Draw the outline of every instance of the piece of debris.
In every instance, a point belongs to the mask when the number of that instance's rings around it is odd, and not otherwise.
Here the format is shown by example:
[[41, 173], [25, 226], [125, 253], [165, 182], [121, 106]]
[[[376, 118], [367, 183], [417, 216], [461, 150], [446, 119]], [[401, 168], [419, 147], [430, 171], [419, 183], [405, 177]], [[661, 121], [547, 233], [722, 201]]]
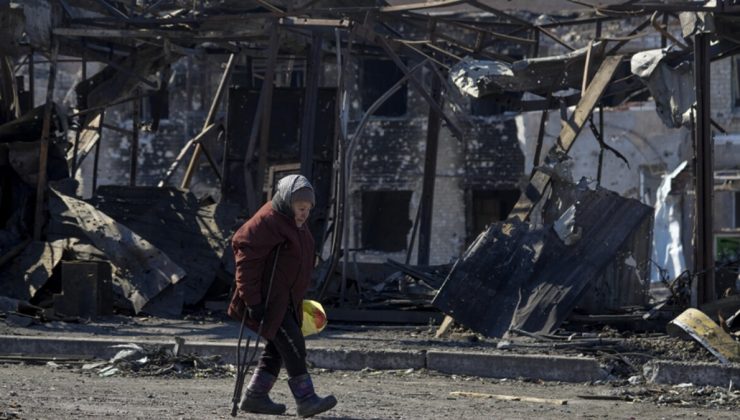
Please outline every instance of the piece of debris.
[[190, 306], [201, 301], [214, 281], [225, 250], [231, 252], [229, 245], [229, 238], [234, 229], [239, 209], [232, 204], [223, 202], [216, 204], [201, 204], [193, 193], [169, 187], [156, 187], [100, 186], [90, 203], [117, 222], [125, 226], [158, 249], [187, 274], [182, 279], [174, 283], [174, 292], [182, 295], [183, 303]]
[[99, 316], [112, 315], [111, 303], [113, 299], [111, 267], [107, 262], [89, 261], [62, 261], [62, 293], [53, 295], [54, 311], [57, 316], [88, 318]]
[[[603, 189], [594, 191], [583, 185], [569, 186], [574, 202], [574, 223], [572, 232], [580, 232], [581, 239], [569, 246], [563, 242], [550, 224], [538, 229], [515, 218], [491, 225], [488, 230], [479, 236], [457, 263], [434, 299], [434, 306], [453, 317], [457, 322], [490, 337], [501, 337], [512, 328], [535, 333], [550, 333], [562, 323], [583, 296], [584, 292], [608, 265], [614, 261], [616, 253], [631, 246], [626, 239], [651, 216], [652, 209], [635, 200], [625, 198]], [[617, 263], [624, 265], [624, 259], [617, 259]], [[638, 261], [639, 266], [646, 261]]]
[[161, 376], [196, 377], [232, 377], [236, 369], [231, 365], [221, 363], [221, 356], [200, 356], [193, 354], [185, 354], [180, 350], [178, 355], [173, 354], [173, 349], [166, 346], [129, 343], [111, 346], [121, 350], [108, 361], [86, 364], [81, 367], [83, 371], [96, 371], [99, 376], [104, 377], [119, 375]]
[[575, 221], [576, 210], [575, 205], [572, 205], [563, 213], [561, 217], [556, 220], [553, 226], [554, 231], [567, 247], [575, 244], [581, 238], [582, 230], [580, 227], [576, 226]]
[[740, 362], [740, 343], [737, 342], [701, 311], [693, 308], [689, 308], [682, 313], [668, 324], [667, 331], [673, 335], [680, 335], [687, 334], [697, 341], [719, 359], [721, 363], [727, 364]]
[[30, 242], [15, 259], [0, 270], [0, 285], [3, 295], [23, 300], [29, 300], [35, 296], [38, 290], [42, 288], [52, 275], [53, 270], [61, 261], [64, 248], [64, 240], [57, 240], [52, 242], [34, 241]]
[[690, 109], [695, 104], [696, 96], [693, 87], [693, 63], [687, 60], [681, 61], [676, 65], [670, 65], [671, 57], [676, 55], [661, 49], [655, 49], [635, 53], [631, 59], [631, 72], [640, 78], [648, 87], [652, 96], [655, 100], [656, 110], [662, 121], [669, 127], [677, 128], [690, 123]]
[[542, 404], [561, 405], [567, 405], [569, 401], [561, 399], [552, 399], [523, 396], [516, 396], [473, 392], [459, 391], [454, 391], [449, 394], [456, 397], [479, 398], [495, 399], [505, 401], [518, 401]]

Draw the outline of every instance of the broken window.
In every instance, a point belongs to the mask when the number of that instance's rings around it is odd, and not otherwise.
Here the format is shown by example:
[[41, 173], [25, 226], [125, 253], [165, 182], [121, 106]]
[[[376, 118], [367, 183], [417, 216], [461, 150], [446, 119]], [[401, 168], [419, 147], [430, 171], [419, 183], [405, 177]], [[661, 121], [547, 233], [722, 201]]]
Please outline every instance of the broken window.
[[492, 223], [506, 219], [516, 203], [520, 194], [519, 190], [512, 189], [510, 190], [473, 190], [471, 196], [469, 204], [469, 223], [470, 229], [468, 237], [471, 241], [488, 226]]
[[[361, 93], [363, 110], [367, 110], [374, 102], [403, 77], [403, 73], [392, 60], [378, 59], [368, 59], [362, 60], [361, 79]], [[405, 83], [373, 113], [374, 116], [395, 117], [399, 117], [405, 115], [407, 110], [407, 86]]]
[[398, 252], [406, 249], [407, 236], [412, 226], [409, 216], [409, 208], [412, 191], [363, 191], [361, 196], [362, 206], [362, 249], [389, 252]]

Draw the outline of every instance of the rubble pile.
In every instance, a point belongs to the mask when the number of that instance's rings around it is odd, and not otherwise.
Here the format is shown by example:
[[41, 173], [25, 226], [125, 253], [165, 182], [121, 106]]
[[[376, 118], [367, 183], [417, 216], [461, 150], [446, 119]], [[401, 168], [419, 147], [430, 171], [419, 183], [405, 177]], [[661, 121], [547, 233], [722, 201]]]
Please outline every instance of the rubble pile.
[[111, 347], [122, 349], [113, 357], [107, 361], [84, 364], [81, 368], [82, 372], [88, 371], [95, 372], [101, 377], [107, 377], [116, 375], [131, 376], [162, 376], [184, 378], [216, 378], [233, 377], [236, 371], [233, 365], [222, 363], [220, 356], [200, 356], [195, 354], [179, 353], [177, 344], [174, 350], [165, 346], [155, 345], [141, 345], [130, 343]]
[[696, 386], [690, 383], [685, 383], [671, 386], [628, 386], [620, 388], [615, 395], [627, 401], [634, 402], [648, 402], [662, 406], [675, 405], [689, 407], [699, 407], [719, 409], [724, 409], [732, 411], [740, 409], [740, 390], [730, 387]]

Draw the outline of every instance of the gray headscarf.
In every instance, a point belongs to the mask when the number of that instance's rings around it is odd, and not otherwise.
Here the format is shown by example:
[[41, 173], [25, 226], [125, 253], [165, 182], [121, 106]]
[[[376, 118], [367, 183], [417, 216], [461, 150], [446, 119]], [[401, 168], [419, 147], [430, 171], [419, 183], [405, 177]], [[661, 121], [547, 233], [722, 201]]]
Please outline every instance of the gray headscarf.
[[308, 179], [302, 175], [288, 175], [279, 180], [275, 193], [272, 199], [272, 207], [273, 209], [290, 217], [294, 217], [291, 204], [293, 193], [306, 187], [312, 191], [314, 190]]

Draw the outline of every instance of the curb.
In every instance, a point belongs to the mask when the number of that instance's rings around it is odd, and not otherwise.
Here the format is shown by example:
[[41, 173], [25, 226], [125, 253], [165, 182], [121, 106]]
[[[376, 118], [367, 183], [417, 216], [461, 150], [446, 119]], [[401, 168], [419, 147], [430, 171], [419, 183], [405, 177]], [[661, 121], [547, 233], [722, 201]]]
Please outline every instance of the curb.
[[691, 383], [695, 385], [708, 385], [724, 387], [729, 387], [731, 383], [736, 384], [740, 383], [740, 364], [724, 365], [712, 363], [688, 363], [658, 360], [648, 362], [644, 367], [643, 374], [648, 382], [663, 384], [670, 384]]
[[427, 356], [427, 368], [445, 373], [498, 378], [523, 378], [540, 379], [548, 381], [577, 382], [587, 382], [606, 379], [608, 375], [600, 366], [596, 359], [581, 357], [570, 357], [543, 355], [507, 355], [465, 352], [448, 352], [428, 351]]
[[[608, 375], [594, 358], [544, 355], [491, 354], [478, 352], [468, 352], [377, 350], [321, 348], [312, 347], [307, 349], [307, 361], [312, 367], [339, 370], [361, 370], [367, 368], [378, 370], [427, 369], [449, 374], [499, 378], [525, 378], [567, 382], [588, 382], [607, 379]], [[118, 352], [111, 345], [133, 343], [144, 345], [175, 346], [172, 341], [131, 340], [124, 337], [118, 338], [78, 338], [34, 336], [0, 335], [0, 356], [10, 355], [71, 357], [109, 359]], [[728, 386], [731, 382], [735, 384], [740, 383], [740, 365], [724, 365], [709, 363], [687, 363], [668, 361], [652, 361], [645, 365], [643, 374], [648, 382], [663, 384], [691, 383], [698, 385]], [[185, 342], [182, 351], [203, 356], [220, 356], [224, 362], [234, 364], [236, 360], [235, 342]]]
[[424, 352], [420, 351], [379, 351], [335, 349], [321, 348], [309, 348], [307, 351], [307, 361], [314, 366], [320, 368], [340, 370], [361, 370], [365, 368], [370, 368], [376, 370], [421, 369], [426, 367], [426, 358]]
[[[0, 355], [20, 355], [57, 356], [108, 359], [114, 356], [119, 350], [110, 346], [132, 343], [143, 345], [173, 347], [175, 343], [171, 341], [145, 340], [133, 340], [122, 338], [77, 338], [30, 336], [18, 336], [0, 335]], [[181, 350], [186, 353], [195, 353], [201, 356], [210, 356], [219, 355], [225, 363], [236, 363], [236, 357], [234, 343], [194, 342], [185, 342]]]

